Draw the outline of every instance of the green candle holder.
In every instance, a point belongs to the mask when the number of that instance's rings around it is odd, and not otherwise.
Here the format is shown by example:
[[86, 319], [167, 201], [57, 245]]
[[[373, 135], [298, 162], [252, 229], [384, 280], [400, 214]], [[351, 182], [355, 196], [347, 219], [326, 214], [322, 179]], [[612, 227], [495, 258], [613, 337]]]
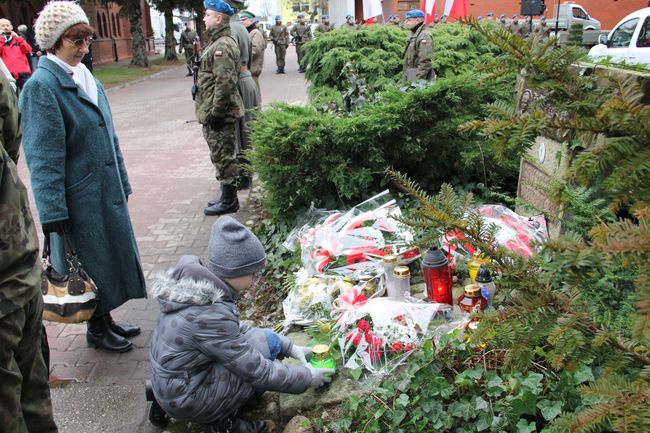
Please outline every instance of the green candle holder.
[[[336, 362], [329, 354], [329, 345], [320, 344], [313, 347], [312, 350], [312, 357], [309, 362], [314, 368], [327, 369], [331, 369], [336, 370]], [[326, 375], [329, 377], [332, 375]]]

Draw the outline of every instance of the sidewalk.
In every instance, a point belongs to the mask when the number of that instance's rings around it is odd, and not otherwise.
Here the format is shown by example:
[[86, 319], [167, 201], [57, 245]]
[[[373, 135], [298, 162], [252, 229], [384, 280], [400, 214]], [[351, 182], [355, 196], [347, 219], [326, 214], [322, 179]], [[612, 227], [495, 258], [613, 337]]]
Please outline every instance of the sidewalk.
[[[178, 67], [163, 72], [145, 81], [108, 92], [117, 132], [134, 192], [129, 201], [129, 207], [140, 251], [145, 276], [149, 285], [157, 273], [172, 267], [183, 254], [191, 254], [206, 257], [210, 228], [216, 219], [202, 214], [208, 200], [214, 197], [218, 187], [206, 144], [194, 114], [194, 104], [190, 96], [191, 78], [185, 76], [184, 68]], [[146, 421], [148, 407], [144, 397], [144, 382], [149, 376], [149, 345], [158, 314], [157, 302], [151, 299], [131, 300], [113, 313], [114, 319], [141, 326], [142, 334], [132, 339], [134, 350], [121, 354], [112, 354], [88, 348], [85, 340], [86, 324], [46, 324], [51, 351], [52, 375], [71, 381], [52, 389], [55, 417], [62, 433], [126, 433], [159, 431]], [[269, 46], [261, 81], [264, 103], [279, 100], [294, 103], [306, 102], [306, 86], [302, 74], [298, 74], [294, 50], [287, 53], [288, 75], [275, 75], [274, 54]], [[243, 222], [254, 218], [255, 212], [247, 202], [248, 190], [239, 194], [241, 209], [234, 216]], [[30, 190], [28, 174], [22, 157], [18, 172]], [[38, 216], [32, 203], [32, 213]]]

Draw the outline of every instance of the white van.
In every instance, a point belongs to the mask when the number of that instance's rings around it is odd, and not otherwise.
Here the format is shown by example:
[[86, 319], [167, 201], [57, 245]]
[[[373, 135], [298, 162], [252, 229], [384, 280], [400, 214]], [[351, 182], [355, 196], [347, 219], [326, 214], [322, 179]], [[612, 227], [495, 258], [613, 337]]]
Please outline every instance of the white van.
[[641, 64], [650, 65], [650, 7], [639, 10], [628, 15], [620, 21], [608, 35], [601, 35], [599, 39], [599, 44], [593, 47], [589, 52], [589, 56], [592, 60], [596, 61], [610, 57], [613, 62], [623, 62], [633, 64]]

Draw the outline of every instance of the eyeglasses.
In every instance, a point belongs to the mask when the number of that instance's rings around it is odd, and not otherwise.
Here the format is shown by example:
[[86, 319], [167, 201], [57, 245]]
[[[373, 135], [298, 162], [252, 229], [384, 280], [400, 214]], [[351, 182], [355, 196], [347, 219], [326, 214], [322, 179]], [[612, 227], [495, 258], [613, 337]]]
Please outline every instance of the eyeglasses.
[[65, 39], [76, 47], [78, 48], [85, 44], [85, 45], [89, 46], [93, 43], [94, 39], [92, 36], [81, 39], [73, 40], [69, 39]]

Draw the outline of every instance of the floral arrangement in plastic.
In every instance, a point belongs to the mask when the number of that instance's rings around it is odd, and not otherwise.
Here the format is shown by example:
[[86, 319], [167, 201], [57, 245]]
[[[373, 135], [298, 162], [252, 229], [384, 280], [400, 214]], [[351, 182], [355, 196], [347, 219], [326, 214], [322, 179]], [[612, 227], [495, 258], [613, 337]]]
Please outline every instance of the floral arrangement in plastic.
[[334, 273], [347, 276], [357, 276], [364, 274], [377, 272], [381, 265], [381, 258], [388, 254], [397, 255], [401, 263], [407, 263], [419, 257], [419, 249], [408, 246], [412, 243], [413, 237], [409, 229], [395, 219], [401, 217], [401, 211], [387, 190], [346, 211], [348, 212], [336, 211], [316, 212], [319, 216], [311, 222], [293, 231], [283, 245], [290, 249], [295, 248], [296, 243], [300, 244], [302, 264], [310, 275], [326, 273]]
[[358, 292], [353, 288], [345, 292], [334, 301], [332, 315], [336, 320], [337, 339], [345, 367], [355, 370], [361, 368], [374, 373], [388, 373], [403, 362], [409, 354], [422, 344], [426, 338], [430, 338], [436, 333], [447, 333], [452, 329], [462, 327], [466, 320], [451, 322], [452, 310], [451, 305], [423, 302], [412, 298], [401, 300], [383, 297], [368, 299], [360, 298]]

